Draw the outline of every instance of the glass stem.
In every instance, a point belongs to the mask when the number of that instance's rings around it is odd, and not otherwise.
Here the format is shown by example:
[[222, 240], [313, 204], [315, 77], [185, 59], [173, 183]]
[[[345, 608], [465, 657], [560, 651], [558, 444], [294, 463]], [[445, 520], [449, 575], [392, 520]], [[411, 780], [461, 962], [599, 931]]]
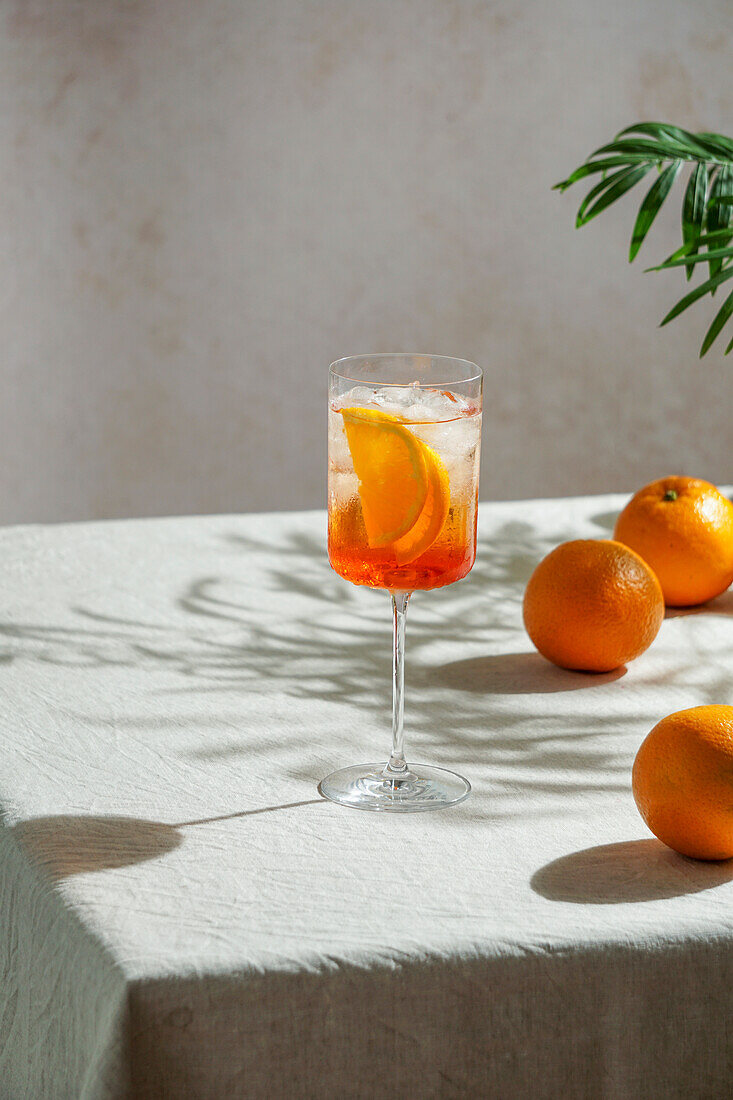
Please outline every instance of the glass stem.
[[405, 629], [407, 608], [411, 592], [393, 591], [391, 595], [393, 614], [393, 703], [392, 750], [389, 761], [383, 772], [384, 778], [397, 782], [405, 781], [411, 774], [406, 763], [404, 753], [404, 665]]

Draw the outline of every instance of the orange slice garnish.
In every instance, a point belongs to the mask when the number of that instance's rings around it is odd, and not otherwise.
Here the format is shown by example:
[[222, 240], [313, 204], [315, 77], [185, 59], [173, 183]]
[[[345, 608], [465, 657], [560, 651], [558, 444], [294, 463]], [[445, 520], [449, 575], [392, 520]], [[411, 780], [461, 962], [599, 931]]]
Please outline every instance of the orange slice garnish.
[[422, 444], [397, 417], [377, 410], [353, 407], [341, 410], [348, 443], [359, 484], [359, 493], [367, 536], [371, 547], [384, 547], [399, 540], [411, 530], [424, 508], [430, 485]]
[[442, 461], [436, 452], [423, 443], [422, 444], [428, 475], [428, 491], [425, 503], [418, 519], [409, 532], [395, 542], [393, 548], [398, 564], [402, 566], [413, 562], [429, 549], [438, 537], [446, 521], [450, 504], [450, 490], [448, 473]]
[[399, 565], [409, 564], [425, 553], [439, 535], [447, 517], [450, 501], [449, 479], [444, 464], [437, 453], [414, 435], [398, 417], [372, 409], [349, 408], [341, 410], [348, 442], [359, 484], [363, 518], [370, 546], [374, 548], [392, 547]]

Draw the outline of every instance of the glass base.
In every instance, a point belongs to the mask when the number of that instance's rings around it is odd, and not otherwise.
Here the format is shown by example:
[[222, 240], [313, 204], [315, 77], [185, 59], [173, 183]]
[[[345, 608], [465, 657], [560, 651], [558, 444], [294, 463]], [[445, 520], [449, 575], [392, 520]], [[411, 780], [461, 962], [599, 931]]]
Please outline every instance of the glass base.
[[411, 764], [404, 780], [395, 781], [384, 777], [385, 763], [350, 766], [332, 773], [320, 782], [317, 790], [326, 798], [339, 804], [362, 810], [394, 812], [416, 812], [440, 809], [462, 802], [470, 793], [471, 787], [469, 782], [457, 774], [445, 769], [419, 764]]

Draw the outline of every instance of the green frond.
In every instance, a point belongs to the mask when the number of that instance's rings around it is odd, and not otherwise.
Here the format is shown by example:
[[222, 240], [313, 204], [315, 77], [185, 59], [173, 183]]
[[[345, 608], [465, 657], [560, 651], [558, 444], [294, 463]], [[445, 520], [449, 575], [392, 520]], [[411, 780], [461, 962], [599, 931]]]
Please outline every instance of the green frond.
[[[683, 203], [682, 212], [682, 228], [683, 242], [690, 247], [691, 253], [697, 250], [699, 238], [702, 232], [707, 198], [708, 170], [707, 163], [703, 161], [697, 164], [690, 176]], [[687, 279], [691, 278], [693, 271], [693, 264], [686, 265]]]
[[[733, 218], [733, 205], [728, 205], [720, 202], [729, 198], [733, 204], [733, 166], [719, 168], [712, 183], [708, 202], [707, 225], [710, 232], [721, 234], [720, 246], [725, 246], [733, 237], [733, 231], [726, 235], [727, 230]], [[715, 275], [722, 265], [722, 260], [718, 257], [713, 257], [709, 248], [708, 252], [710, 275]]]
[[681, 299], [665, 317], [660, 323], [660, 327], [664, 326], [683, 312], [698, 299], [706, 295], [722, 283], [733, 277], [733, 266], [729, 266], [714, 277], [707, 280]]
[[700, 356], [702, 358], [715, 340], [726, 323], [733, 314], [733, 292], [731, 292], [726, 299], [709, 328], [701, 347]]
[[682, 159], [694, 159], [711, 155], [711, 151], [691, 133], [678, 127], [661, 123], [639, 123], [620, 132], [616, 139], [621, 139], [625, 136], [639, 133], [655, 137], [659, 149], [664, 149], [667, 154], [674, 155]]
[[703, 132], [697, 135], [698, 140], [702, 140], [706, 144], [719, 150], [721, 155], [728, 160], [733, 159], [733, 139], [726, 136], [714, 133]]
[[[726, 243], [729, 237], [729, 231], [723, 231], [719, 230], [711, 233], [702, 233], [697, 242], [698, 247], [705, 245], [708, 249], [712, 246], [719, 247]], [[674, 262], [686, 256], [690, 256], [692, 246], [683, 244], [660, 265], [649, 267], [645, 271], [662, 270], [670, 266], [683, 266]], [[698, 262], [708, 257], [697, 255], [691, 258], [691, 262]]]
[[[564, 191], [575, 183], [589, 175], [607, 171], [611, 168], [616, 168], [648, 160], [647, 157], [630, 158], [623, 156], [608, 157], [595, 161], [588, 161], [573, 172], [570, 177], [553, 185], [553, 190]], [[658, 163], [662, 163], [661, 159]]]
[[[722, 260], [728, 258], [733, 258], [733, 248], [724, 248], [720, 249], [715, 249], [697, 253], [694, 255], [684, 254], [675, 258], [671, 258], [662, 264], [645, 269], [645, 272], [665, 270], [676, 267], [685, 266], [689, 263], [693, 265], [704, 262], [708, 262], [712, 260]], [[704, 239], [700, 237], [700, 242]]]
[[629, 262], [633, 261], [675, 180], [683, 162], [679, 160], [675, 160], [663, 171], [647, 193], [642, 203], [633, 229], [629, 255]]
[[586, 224], [630, 189], [646, 175], [653, 165], [647, 164], [641, 164], [623, 169], [603, 180], [591, 190], [579, 209], [576, 220], [576, 227]]
[[[671, 124], [659, 122], [638, 122], [619, 132], [613, 141], [601, 146], [565, 179], [554, 185], [562, 193], [575, 183], [600, 173], [602, 178], [590, 189], [580, 205], [576, 219], [577, 228], [585, 225], [632, 188], [654, 167], [660, 173], [645, 195], [634, 223], [628, 258], [633, 262], [680, 173], [683, 163], [691, 163], [692, 169], [685, 188], [682, 206], [682, 245], [665, 262], [646, 270], [660, 270], [684, 266], [689, 281], [698, 263], [709, 264], [709, 278], [683, 297], [661, 322], [665, 325], [706, 294], [714, 295], [718, 286], [733, 275], [733, 138], [709, 132], [694, 133]], [[700, 354], [704, 355], [733, 315], [733, 296], [732, 292], [718, 311], [704, 339]], [[724, 354], [733, 349], [732, 339]]]

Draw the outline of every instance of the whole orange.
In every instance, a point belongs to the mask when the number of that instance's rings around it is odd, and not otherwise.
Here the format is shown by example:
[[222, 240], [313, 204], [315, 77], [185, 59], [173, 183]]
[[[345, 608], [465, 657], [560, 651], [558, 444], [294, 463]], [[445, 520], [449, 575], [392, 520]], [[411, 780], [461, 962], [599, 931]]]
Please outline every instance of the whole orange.
[[681, 854], [700, 859], [717, 860], [733, 857], [733, 705], [705, 705], [677, 712], [663, 719], [653, 728], [639, 748], [632, 770], [632, 789], [640, 813], [650, 830], [663, 842]]
[[524, 624], [531, 639], [542, 655], [561, 667], [598, 672], [613, 670], [636, 657], [648, 648], [658, 632], [664, 616], [664, 602], [659, 582], [650, 568], [635, 552], [613, 540], [575, 540], [559, 545], [539, 563], [529, 581], [524, 598]]
[[658, 576], [667, 603], [672, 606], [688, 606], [702, 603], [725, 591], [733, 580], [733, 504], [708, 482], [688, 477], [666, 477], [651, 483], [635, 494], [618, 517], [613, 537], [640, 554]]

